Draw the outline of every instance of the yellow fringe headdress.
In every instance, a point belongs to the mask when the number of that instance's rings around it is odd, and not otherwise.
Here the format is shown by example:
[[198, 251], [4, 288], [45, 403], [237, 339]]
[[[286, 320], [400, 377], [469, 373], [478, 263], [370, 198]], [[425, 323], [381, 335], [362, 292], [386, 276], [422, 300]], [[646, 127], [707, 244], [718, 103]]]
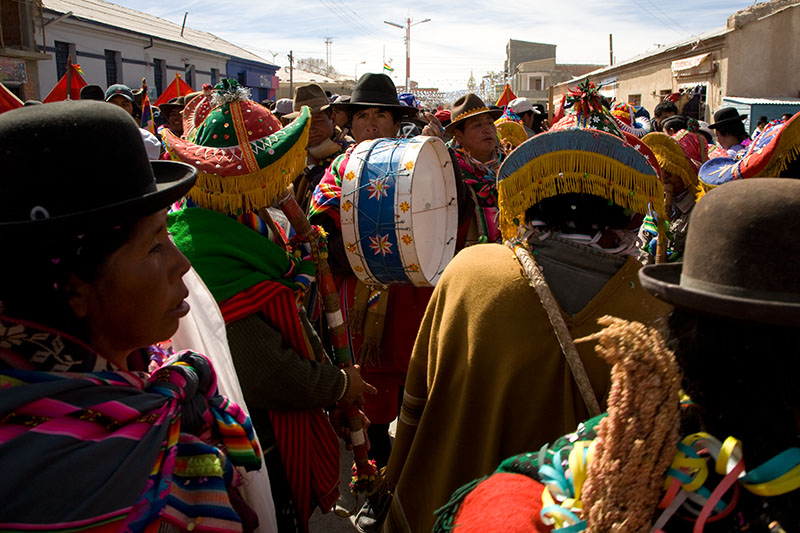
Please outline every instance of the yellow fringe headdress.
[[282, 130], [279, 121], [264, 107], [248, 98], [249, 94], [233, 80], [224, 80], [216, 89], [215, 101], [216, 105], [189, 139], [181, 139], [165, 129], [162, 134], [166, 148], [172, 158], [198, 168], [198, 180], [187, 196], [198, 206], [226, 214], [235, 215], [254, 211], [271, 203], [305, 167], [310, 120], [310, 109], [304, 106], [301, 115]]
[[523, 221], [524, 212], [530, 207], [547, 198], [568, 193], [582, 193], [602, 197], [619, 206], [644, 215], [653, 212], [662, 220], [666, 220], [663, 190], [655, 157], [649, 149], [635, 137], [621, 133], [600, 103], [595, 85], [588, 83], [571, 93], [574, 112], [564, 117], [551, 131], [533, 137], [514, 150], [500, 167], [498, 175], [500, 226], [504, 239], [512, 238]]
[[497, 135], [501, 143], [509, 145], [513, 149], [526, 141], [528, 137], [522, 125], [512, 120], [501, 117], [495, 123], [497, 130]]
[[[698, 168], [705, 160], [704, 154], [700, 151], [700, 160], [696, 162], [687, 152], [677, 139], [660, 132], [653, 132], [644, 136], [642, 140], [651, 150], [654, 154], [662, 171], [670, 173], [679, 177], [685, 186], [692, 194], [696, 193], [698, 186]], [[697, 146], [704, 146], [706, 141], [700, 141], [695, 134], [682, 129], [676, 136], [680, 134], [682, 140], [696, 140]]]

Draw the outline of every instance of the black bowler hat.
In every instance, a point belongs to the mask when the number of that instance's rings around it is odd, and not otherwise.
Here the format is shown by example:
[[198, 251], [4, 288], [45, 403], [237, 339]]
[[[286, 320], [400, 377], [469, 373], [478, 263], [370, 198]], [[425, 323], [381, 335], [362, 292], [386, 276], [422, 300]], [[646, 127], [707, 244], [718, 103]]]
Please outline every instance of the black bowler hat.
[[714, 115], [714, 123], [710, 124], [708, 128], [715, 129], [720, 126], [742, 121], [746, 119], [748, 115], [740, 115], [737, 109], [733, 107], [726, 107], [718, 110]]
[[355, 108], [378, 107], [395, 109], [405, 115], [417, 115], [417, 109], [403, 105], [399, 102], [396, 88], [390, 77], [384, 74], [370, 73], [366, 73], [358, 80], [348, 103], [333, 103], [332, 106], [339, 107], [345, 107], [351, 109]]
[[800, 325], [800, 277], [794, 267], [800, 260], [800, 243], [797, 239], [797, 229], [800, 225], [800, 180], [785, 178], [756, 178], [734, 181], [714, 188], [699, 201], [693, 211], [685, 248], [683, 263], [650, 265], [640, 270], [639, 277], [645, 290], [674, 305], [713, 315], [754, 322], [791, 326]]
[[80, 91], [80, 100], [92, 100], [105, 101], [105, 91], [98, 85], [87, 85], [82, 87]]
[[0, 158], [3, 162], [3, 170], [0, 174], [0, 236], [53, 236], [83, 233], [92, 228], [131, 222], [164, 208], [184, 195], [194, 185], [197, 170], [187, 164], [168, 161], [149, 161], [139, 129], [129, 114], [119, 107], [96, 101], [68, 101], [18, 109], [0, 114]]

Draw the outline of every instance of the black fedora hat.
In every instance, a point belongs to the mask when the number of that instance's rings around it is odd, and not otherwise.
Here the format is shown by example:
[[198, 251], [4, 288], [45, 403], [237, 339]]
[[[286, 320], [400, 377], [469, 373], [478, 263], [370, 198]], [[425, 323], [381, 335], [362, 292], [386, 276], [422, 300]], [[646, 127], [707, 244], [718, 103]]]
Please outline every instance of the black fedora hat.
[[800, 322], [800, 279], [794, 266], [800, 259], [800, 243], [795, 236], [800, 225], [800, 180], [778, 178], [758, 178], [731, 182], [713, 189], [699, 201], [694, 209], [686, 243], [683, 263], [645, 266], [638, 274], [645, 289], [659, 298], [675, 305], [714, 315], [762, 323], [797, 326]]
[[396, 88], [391, 79], [386, 74], [369, 73], [365, 73], [358, 81], [355, 85], [349, 102], [335, 103], [330, 105], [337, 107], [345, 107], [351, 109], [361, 107], [378, 107], [394, 109], [406, 115], [417, 115], [417, 109], [403, 105], [399, 102]]
[[162, 209], [183, 196], [192, 186], [196, 178], [196, 170], [187, 164], [167, 161], [149, 162], [139, 129], [129, 114], [119, 107], [96, 101], [69, 101], [13, 110], [0, 115], [0, 157], [3, 161], [3, 170], [0, 174], [0, 235], [17, 237], [79, 234], [95, 227], [132, 221]]
[[737, 109], [733, 107], [724, 107], [715, 112], [714, 117], [714, 123], [710, 124], [708, 128], [715, 129], [720, 126], [745, 120], [748, 115], [740, 115]]
[[503, 114], [503, 110], [499, 108], [495, 109], [491, 109], [487, 107], [481, 98], [474, 94], [470, 93], [458, 98], [453, 104], [451, 111], [451, 122], [445, 129], [447, 133], [452, 133], [456, 125], [464, 121], [469, 118], [483, 114], [489, 114], [494, 121]]

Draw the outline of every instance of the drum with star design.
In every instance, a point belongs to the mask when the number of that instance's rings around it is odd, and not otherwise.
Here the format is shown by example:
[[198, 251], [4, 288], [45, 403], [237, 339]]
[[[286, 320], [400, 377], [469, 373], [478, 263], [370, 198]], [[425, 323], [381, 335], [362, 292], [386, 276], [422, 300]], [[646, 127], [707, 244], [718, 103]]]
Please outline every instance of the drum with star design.
[[358, 278], [368, 284], [387, 285], [397, 284], [434, 287], [444, 269], [454, 255], [458, 221], [455, 175], [451, 159], [445, 144], [439, 138], [418, 136], [410, 139], [385, 138], [361, 142], [351, 153], [341, 184], [341, 203], [340, 210], [343, 240], [350, 265]]

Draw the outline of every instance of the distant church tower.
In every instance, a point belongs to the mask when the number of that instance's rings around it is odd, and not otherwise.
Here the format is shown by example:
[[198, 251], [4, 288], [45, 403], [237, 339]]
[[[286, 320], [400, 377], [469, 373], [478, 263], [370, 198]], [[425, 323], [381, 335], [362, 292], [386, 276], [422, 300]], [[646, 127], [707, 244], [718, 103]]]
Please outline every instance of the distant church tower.
[[471, 71], [467, 86], [470, 93], [476, 93], [477, 89], [477, 85], [474, 78], [473, 72]]

